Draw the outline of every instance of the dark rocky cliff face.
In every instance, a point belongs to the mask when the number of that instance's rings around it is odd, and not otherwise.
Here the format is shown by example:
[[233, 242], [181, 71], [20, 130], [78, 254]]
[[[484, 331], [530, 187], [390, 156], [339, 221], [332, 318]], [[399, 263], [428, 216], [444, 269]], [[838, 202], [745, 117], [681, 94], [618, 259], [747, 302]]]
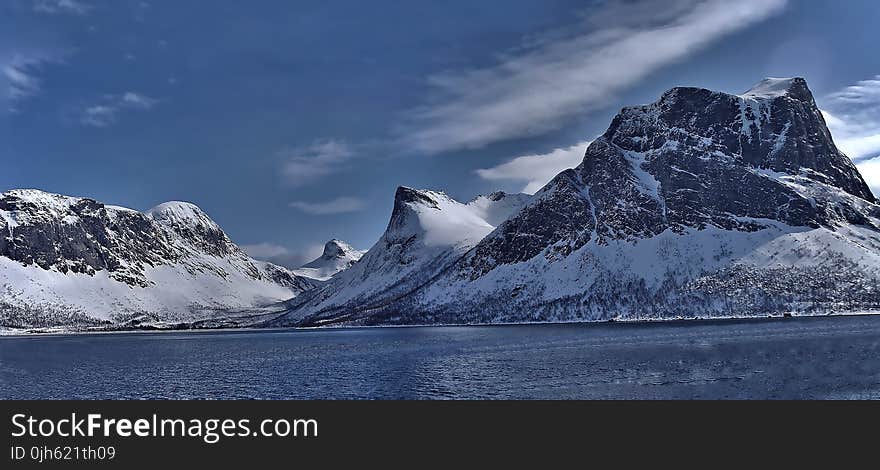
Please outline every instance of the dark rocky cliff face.
[[819, 227], [843, 222], [861, 225], [872, 225], [867, 215], [876, 212], [875, 198], [851, 161], [835, 147], [832, 138], [803, 78], [764, 81], [750, 92], [739, 96], [697, 88], [673, 88], [651, 105], [624, 108], [613, 120], [608, 130], [588, 147], [581, 166], [561, 173], [536, 195], [536, 201], [502, 225], [479, 244], [467, 263], [475, 269], [475, 277], [497, 265], [525, 261], [547, 250], [547, 256], [566, 255], [594, 239], [600, 244], [612, 240], [652, 237], [668, 229], [680, 232], [688, 227], [700, 229], [710, 225], [731, 230], [752, 231], [764, 228], [759, 219], [770, 219], [794, 226]]
[[16, 224], [0, 221], [6, 225], [4, 237], [0, 238], [0, 255], [27, 265], [35, 264], [44, 269], [56, 269], [63, 273], [69, 272], [91, 274], [103, 270], [110, 272], [112, 277], [120, 281], [135, 285], [143, 284], [142, 267], [177, 261], [182, 254], [173, 249], [169, 235], [145, 215], [134, 211], [111, 209], [91, 199], [78, 199], [51, 196], [47, 198], [34, 191], [11, 191], [0, 195], [0, 209], [10, 214]]
[[[144, 274], [146, 267], [180, 263], [197, 256], [234, 257], [243, 259], [242, 267], [255, 279], [267, 276], [273, 281], [284, 286], [306, 289], [313, 287], [310, 283], [281, 268], [261, 270], [250, 262], [243, 253], [211, 219], [195, 206], [185, 203], [166, 203], [147, 213], [106, 205], [91, 199], [62, 196], [35, 190], [13, 190], [0, 195], [0, 255], [26, 265], [36, 265], [43, 269], [92, 275], [99, 271], [106, 271], [112, 279], [134, 286], [147, 287], [149, 283]], [[199, 270], [199, 266], [194, 263], [190, 269]]]

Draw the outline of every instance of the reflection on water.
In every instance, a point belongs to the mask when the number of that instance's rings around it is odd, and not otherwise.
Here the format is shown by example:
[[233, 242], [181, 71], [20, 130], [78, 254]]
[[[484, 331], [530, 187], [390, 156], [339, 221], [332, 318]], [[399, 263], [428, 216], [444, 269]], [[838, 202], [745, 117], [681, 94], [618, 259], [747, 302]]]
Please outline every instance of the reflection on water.
[[140, 333], [0, 338], [0, 398], [339, 398], [343, 399], [450, 398], [880, 398], [880, 316], [648, 324], [555, 325], [472, 327], [450, 327]]

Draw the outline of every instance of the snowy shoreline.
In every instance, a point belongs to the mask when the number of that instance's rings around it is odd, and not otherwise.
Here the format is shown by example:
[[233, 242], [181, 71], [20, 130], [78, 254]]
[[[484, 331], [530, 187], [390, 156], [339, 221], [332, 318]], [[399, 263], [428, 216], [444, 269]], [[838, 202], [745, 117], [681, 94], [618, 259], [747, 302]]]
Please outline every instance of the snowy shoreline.
[[201, 328], [147, 327], [127, 329], [122, 328], [79, 330], [74, 329], [66, 330], [60, 327], [47, 328], [38, 330], [26, 330], [4, 327], [0, 327], [0, 339], [5, 338], [40, 337], [86, 335], [177, 333], [273, 332], [296, 330], [306, 331], [319, 330], [411, 328], [425, 328], [527, 326], [551, 326], [574, 325], [593, 326], [619, 324], [631, 326], [641, 324], [706, 324], [749, 321], [765, 321], [812, 318], [849, 317], [880, 315], [880, 310], [833, 313], [751, 316], [701, 317], [685, 317], [654, 319], [645, 318], [633, 319], [593, 320], [533, 322], [462, 323], [391, 325], [356, 325], [336, 324], [324, 326], [296, 327], [211, 327]]

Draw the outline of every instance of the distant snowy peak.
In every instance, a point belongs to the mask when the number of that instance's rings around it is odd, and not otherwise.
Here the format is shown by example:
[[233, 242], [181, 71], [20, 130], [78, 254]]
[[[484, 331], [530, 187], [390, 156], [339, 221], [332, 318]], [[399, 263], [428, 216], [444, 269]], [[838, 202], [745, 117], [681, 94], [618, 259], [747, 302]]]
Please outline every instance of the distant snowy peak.
[[347, 243], [336, 239], [332, 239], [325, 244], [322, 255], [318, 258], [304, 265], [300, 268], [293, 271], [298, 275], [321, 281], [325, 281], [340, 272], [349, 268], [363, 256], [364, 252], [357, 250]]
[[343, 241], [336, 239], [332, 239], [325, 244], [321, 258], [322, 259], [330, 259], [345, 258], [355, 260], [359, 259], [363, 255], [363, 251], [357, 250], [349, 244]]

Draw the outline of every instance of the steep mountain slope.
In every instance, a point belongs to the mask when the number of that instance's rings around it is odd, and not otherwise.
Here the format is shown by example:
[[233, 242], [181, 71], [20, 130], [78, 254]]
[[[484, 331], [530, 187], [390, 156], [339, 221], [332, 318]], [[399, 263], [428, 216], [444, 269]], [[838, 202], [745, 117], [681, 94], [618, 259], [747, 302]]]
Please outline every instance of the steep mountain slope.
[[362, 257], [365, 252], [354, 249], [352, 246], [340, 240], [332, 239], [325, 244], [322, 255], [316, 259], [293, 271], [300, 276], [320, 281], [327, 281], [336, 274], [349, 268]]
[[442, 193], [399, 187], [396, 191], [391, 219], [385, 232], [373, 247], [352, 267], [334, 276], [326, 285], [290, 302], [291, 307], [300, 317], [319, 311], [329, 310], [343, 315], [352, 308], [369, 308], [372, 304], [385, 302], [409, 293], [448, 267], [494, 229], [494, 225], [520, 209], [532, 196], [521, 194], [509, 195], [501, 192], [479, 197], [465, 205]]
[[779, 312], [822, 313], [880, 308], [880, 294], [875, 288], [880, 277], [880, 207], [851, 161], [837, 149], [804, 79], [766, 79], [741, 96], [694, 88], [673, 88], [651, 105], [624, 108], [613, 120], [608, 130], [588, 147], [582, 164], [555, 177], [519, 212], [507, 219], [446, 269], [413, 292], [390, 301], [368, 302], [370, 308], [350, 308], [342, 314], [337, 310], [293, 311], [286, 321], [317, 325], [335, 322], [388, 323], [474, 322], [630, 318], [675, 318], [685, 316], [765, 315]]
[[19, 327], [73, 325], [181, 322], [234, 314], [285, 300], [313, 287], [313, 283], [281, 267], [253, 260], [243, 253], [209, 217], [195, 205], [178, 201], [162, 204], [145, 213], [100, 203], [91, 199], [70, 197], [33, 190], [13, 190], [0, 195], [0, 325]]

